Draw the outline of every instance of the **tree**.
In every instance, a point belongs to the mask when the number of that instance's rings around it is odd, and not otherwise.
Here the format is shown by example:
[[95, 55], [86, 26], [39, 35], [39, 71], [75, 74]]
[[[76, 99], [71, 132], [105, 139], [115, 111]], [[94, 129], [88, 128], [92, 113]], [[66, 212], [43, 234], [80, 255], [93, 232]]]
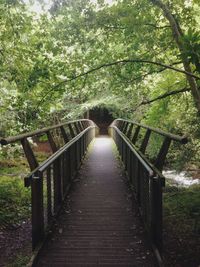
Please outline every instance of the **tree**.
[[[170, 10], [169, 6], [166, 4], [161, 0], [151, 0], [152, 3], [157, 6], [162, 10], [164, 15], [169, 22], [175, 40], [180, 52], [181, 56], [181, 57], [185, 71], [192, 73], [192, 69], [188, 58], [185, 54], [184, 38], [184, 34], [178, 21], [173, 15]], [[188, 75], [187, 74], [187, 79], [189, 83], [194, 100], [194, 101], [199, 114], [200, 112], [200, 87], [199, 89], [196, 81], [195, 78]], [[194, 62], [196, 66], [196, 70], [200, 69], [199, 68], [199, 62], [197, 61], [198, 62]]]

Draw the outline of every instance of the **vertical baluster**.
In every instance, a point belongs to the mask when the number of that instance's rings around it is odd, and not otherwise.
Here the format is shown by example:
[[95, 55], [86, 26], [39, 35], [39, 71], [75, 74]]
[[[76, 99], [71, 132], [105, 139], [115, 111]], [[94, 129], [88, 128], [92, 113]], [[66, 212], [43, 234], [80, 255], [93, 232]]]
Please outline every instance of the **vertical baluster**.
[[62, 200], [62, 196], [61, 179], [61, 165], [60, 158], [56, 159], [53, 164], [53, 169], [54, 185], [54, 209], [55, 213], [57, 212], [59, 207]]
[[81, 121], [78, 122], [79, 126], [79, 127], [81, 130], [82, 132], [84, 129], [84, 128]]
[[160, 178], [158, 177], [153, 177], [151, 181], [151, 210], [152, 214], [151, 215], [151, 235], [153, 243], [154, 243], [159, 250], [159, 252], [162, 252], [162, 182]]
[[76, 122], [75, 121], [74, 126], [76, 130], [76, 135], [77, 135], [81, 132], [78, 126], [78, 123]]
[[128, 127], [128, 122], [125, 122], [123, 129], [122, 133], [123, 132], [125, 135]]
[[31, 192], [32, 214], [32, 246], [34, 250], [39, 244], [40, 244], [44, 237], [44, 216], [43, 197], [43, 176], [41, 172], [38, 176], [34, 176], [32, 179], [31, 184]]
[[133, 127], [133, 123], [131, 123], [129, 127], [129, 129], [127, 133], [127, 136], [130, 140], [132, 133]]
[[52, 193], [51, 178], [51, 165], [47, 170], [47, 179], [46, 177], [47, 181], [47, 218], [48, 224], [50, 224], [52, 217]]
[[74, 138], [76, 135], [74, 132], [73, 128], [71, 124], [68, 124], [68, 125], [70, 132], [71, 138]]

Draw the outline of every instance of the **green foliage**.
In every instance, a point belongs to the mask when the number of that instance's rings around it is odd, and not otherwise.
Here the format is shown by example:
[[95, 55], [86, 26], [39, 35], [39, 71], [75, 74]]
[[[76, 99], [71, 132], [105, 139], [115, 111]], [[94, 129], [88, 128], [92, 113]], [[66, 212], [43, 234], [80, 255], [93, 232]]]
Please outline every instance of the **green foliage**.
[[[20, 132], [26, 131], [67, 119], [81, 118], [84, 112], [95, 107], [103, 106], [108, 108], [114, 117], [121, 117], [140, 120], [147, 124], [180, 134], [185, 133], [189, 134], [192, 141], [186, 161], [195, 154], [195, 160], [199, 160], [199, 155], [196, 151], [199, 144], [196, 134], [199, 130], [194, 103], [190, 93], [179, 94], [155, 102], [150, 105], [137, 106], [142, 102], [150, 100], [162, 94], [183, 88], [188, 86], [185, 75], [169, 70], [165, 70], [160, 67], [149, 64], [119, 64], [100, 69], [78, 78], [74, 78], [100, 65], [127, 58], [144, 59], [165, 63], [170, 65], [177, 62], [176, 67], [181, 68], [180, 54], [174, 41], [170, 27], [161, 10], [147, 0], [137, 1], [117, 1], [109, 6], [100, 0], [97, 5], [87, 0], [82, 1], [68, 1], [61, 5], [53, 2], [50, 11], [42, 14], [34, 14], [24, 2], [17, 1], [13, 2], [3, 1], [0, 5], [0, 33], [1, 37], [0, 50], [0, 92], [3, 97], [0, 101], [0, 136], [14, 135]], [[168, 4], [172, 14], [176, 14], [176, 18], [183, 30], [183, 36], [181, 40], [183, 48], [183, 54], [193, 66], [194, 71], [199, 72], [199, 19], [198, 15], [199, 7], [196, 3], [176, 0]], [[160, 144], [153, 138], [152, 146], [148, 148], [150, 157], [154, 157]]]
[[186, 233], [187, 230], [189, 234], [200, 230], [200, 225], [198, 225], [197, 225], [200, 215], [200, 204], [199, 191], [200, 187], [198, 186], [192, 186], [189, 188], [184, 188], [174, 191], [176, 190], [170, 190], [166, 188], [165, 190], [169, 192], [164, 193], [163, 203], [164, 213], [164, 220], [166, 220], [172, 225], [174, 225], [173, 228], [175, 227], [177, 232], [182, 233]]
[[197, 70], [200, 74], [200, 31], [199, 31], [195, 29], [189, 28], [187, 32], [183, 37], [184, 49], [184, 53], [183, 55], [187, 57], [189, 61], [195, 65], [196, 67], [196, 72]]
[[30, 217], [30, 190], [24, 188], [24, 183], [22, 182], [24, 181], [19, 178], [9, 177], [5, 176], [1, 176], [0, 183], [0, 208], [1, 206], [0, 213], [0, 225], [3, 226], [13, 225], [17, 224]]

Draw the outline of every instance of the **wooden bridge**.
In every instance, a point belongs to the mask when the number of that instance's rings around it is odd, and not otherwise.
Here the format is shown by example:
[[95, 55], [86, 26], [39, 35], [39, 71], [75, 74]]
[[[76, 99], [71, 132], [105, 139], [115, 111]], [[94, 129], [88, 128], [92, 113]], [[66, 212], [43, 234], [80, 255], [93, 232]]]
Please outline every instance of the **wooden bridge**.
[[[98, 136], [98, 127], [91, 120], [79, 120], [61, 124], [40, 130], [0, 140], [1, 144], [4, 145], [20, 141], [32, 171], [25, 179], [25, 187], [31, 187], [32, 217], [32, 244], [34, 255], [29, 266], [72, 266], [76, 267], [83, 266], [122, 266], [126, 267], [143, 266], [162, 266], [162, 188], [165, 183], [165, 179], [161, 173], [168, 150], [172, 141], [187, 143], [187, 138], [167, 133], [132, 121], [117, 119], [109, 126], [109, 136]], [[53, 153], [46, 161], [39, 165], [27, 138], [46, 134]], [[149, 161], [146, 151], [152, 135], [157, 136], [160, 141], [160, 148], [153, 163]], [[60, 137], [61, 143], [59, 147], [54, 137], [55, 130]]]

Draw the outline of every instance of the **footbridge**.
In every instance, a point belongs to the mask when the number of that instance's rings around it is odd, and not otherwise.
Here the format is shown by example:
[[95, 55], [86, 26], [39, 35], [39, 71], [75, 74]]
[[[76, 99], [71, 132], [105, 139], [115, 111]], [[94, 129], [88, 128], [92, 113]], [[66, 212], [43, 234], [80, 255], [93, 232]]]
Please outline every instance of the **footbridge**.
[[[165, 159], [172, 141], [184, 144], [188, 141], [185, 136], [179, 136], [129, 120], [115, 119], [109, 127], [109, 135], [98, 135], [99, 130], [94, 121], [84, 119], [64, 123], [12, 137], [0, 139], [2, 146], [20, 141], [31, 170], [30, 174], [24, 178], [25, 186], [31, 188], [32, 238], [33, 257], [29, 266], [75, 266], [122, 266], [126, 267], [141, 266], [162, 266], [162, 252], [163, 248], [162, 235], [162, 190], [165, 185], [165, 177], [161, 174]], [[42, 163], [38, 163], [28, 139], [45, 134], [52, 151], [52, 155]], [[159, 140], [160, 146], [153, 161], [149, 160], [148, 147], [153, 139]]]

